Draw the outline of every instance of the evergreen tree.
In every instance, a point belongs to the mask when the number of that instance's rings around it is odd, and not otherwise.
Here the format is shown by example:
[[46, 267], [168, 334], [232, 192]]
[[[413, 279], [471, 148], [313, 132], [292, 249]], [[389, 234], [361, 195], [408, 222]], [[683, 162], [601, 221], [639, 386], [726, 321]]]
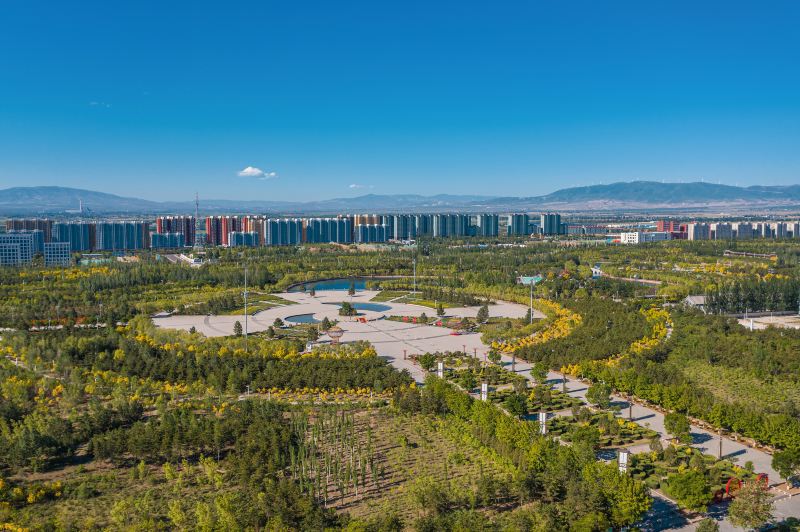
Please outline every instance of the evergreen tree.
[[242, 324], [238, 320], [234, 323], [233, 330], [235, 336], [242, 336], [243, 332]]

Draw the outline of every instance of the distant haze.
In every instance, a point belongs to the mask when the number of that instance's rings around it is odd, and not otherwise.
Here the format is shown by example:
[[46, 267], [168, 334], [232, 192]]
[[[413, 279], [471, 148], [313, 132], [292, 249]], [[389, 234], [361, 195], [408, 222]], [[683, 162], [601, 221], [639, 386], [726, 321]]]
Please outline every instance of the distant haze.
[[[603, 212], [627, 209], [660, 209], [695, 210], [733, 208], [741, 210], [775, 207], [791, 207], [800, 204], [800, 185], [736, 187], [709, 183], [667, 183], [636, 181], [562, 189], [547, 195], [530, 197], [459, 195], [386, 195], [368, 194], [355, 197], [306, 202], [294, 202], [200, 198], [201, 213], [260, 214], [311, 214], [425, 212], [497, 212], [550, 210]], [[118, 196], [101, 192], [63, 187], [15, 187], [0, 191], [0, 214], [7, 216], [18, 215], [57, 215], [77, 210], [81, 201], [88, 214], [193, 214], [194, 202], [159, 202]]]

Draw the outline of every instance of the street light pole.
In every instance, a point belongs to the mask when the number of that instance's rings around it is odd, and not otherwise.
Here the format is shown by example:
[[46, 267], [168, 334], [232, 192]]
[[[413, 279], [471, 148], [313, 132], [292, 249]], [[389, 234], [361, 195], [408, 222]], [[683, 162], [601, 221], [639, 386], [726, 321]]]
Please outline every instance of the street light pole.
[[416, 265], [417, 261], [415, 256], [413, 259], [413, 293], [416, 294]]
[[247, 274], [248, 272], [246, 264], [244, 270], [244, 309], [245, 319], [244, 336], [245, 352], [249, 351], [248, 350], [247, 342], [248, 330], [248, 307]]
[[530, 286], [530, 320], [529, 324], [532, 324], [533, 318], [533, 286], [534, 286], [532, 281], [531, 279]]

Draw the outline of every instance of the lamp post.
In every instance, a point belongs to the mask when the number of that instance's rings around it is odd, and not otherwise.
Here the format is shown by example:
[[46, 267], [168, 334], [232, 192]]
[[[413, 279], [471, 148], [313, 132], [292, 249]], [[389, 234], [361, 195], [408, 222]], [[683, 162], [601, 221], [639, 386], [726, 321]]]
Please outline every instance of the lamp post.
[[248, 336], [248, 301], [247, 280], [247, 276], [248, 270], [245, 264], [244, 271], [244, 320], [245, 324], [244, 329], [244, 340], [245, 352], [248, 352], [247, 338]]

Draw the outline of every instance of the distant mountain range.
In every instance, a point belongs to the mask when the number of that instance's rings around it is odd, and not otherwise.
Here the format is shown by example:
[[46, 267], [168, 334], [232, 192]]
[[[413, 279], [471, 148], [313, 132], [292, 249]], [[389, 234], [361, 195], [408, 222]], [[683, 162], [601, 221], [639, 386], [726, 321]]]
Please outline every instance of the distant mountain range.
[[[658, 210], [690, 210], [787, 207], [800, 205], [800, 185], [740, 187], [702, 182], [680, 183], [664, 183], [648, 181], [633, 181], [562, 189], [547, 195], [527, 197], [513, 197], [447, 194], [427, 196], [409, 194], [397, 195], [383, 195], [369, 194], [356, 197], [304, 202], [257, 200], [226, 200], [200, 199], [201, 213], [304, 214], [325, 214], [367, 212], [445, 212], [452, 211], [483, 212], [542, 210], [583, 211]], [[95, 191], [53, 186], [17, 187], [0, 190], [0, 215], [9, 216], [28, 215], [62, 215], [76, 212], [82, 203], [85, 213], [130, 215], [143, 214], [191, 214], [194, 210], [194, 202], [159, 202], [120, 196]]]

